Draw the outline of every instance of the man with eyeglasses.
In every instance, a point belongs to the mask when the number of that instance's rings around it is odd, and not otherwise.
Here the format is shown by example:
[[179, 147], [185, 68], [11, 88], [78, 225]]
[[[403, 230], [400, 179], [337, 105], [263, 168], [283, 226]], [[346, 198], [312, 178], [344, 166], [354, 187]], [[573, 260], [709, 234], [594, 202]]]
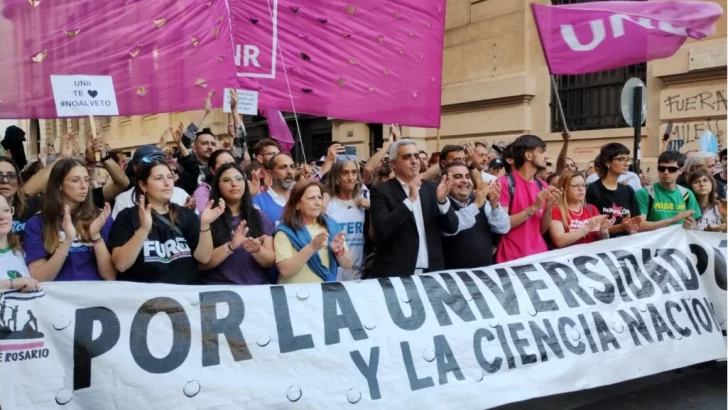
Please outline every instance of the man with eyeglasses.
[[646, 216], [646, 220], [642, 223], [641, 231], [651, 231], [672, 225], [682, 223], [686, 229], [691, 229], [702, 215], [699, 205], [692, 191], [676, 184], [681, 172], [678, 162], [681, 154], [676, 151], [669, 150], [662, 153], [658, 159], [658, 165], [659, 181], [639, 190], [636, 195], [641, 214]]
[[[150, 163], [157, 160], [161, 161], [165, 161], [165, 156], [161, 149], [154, 145], [145, 145], [137, 148], [133, 155], [131, 163], [135, 174], [142, 163]], [[118, 214], [123, 210], [134, 206], [133, 195], [134, 185], [128, 190], [123, 192], [117, 196], [112, 212], [112, 219], [115, 219]], [[172, 194], [171, 202], [184, 207], [189, 195], [184, 189], [175, 186]]]

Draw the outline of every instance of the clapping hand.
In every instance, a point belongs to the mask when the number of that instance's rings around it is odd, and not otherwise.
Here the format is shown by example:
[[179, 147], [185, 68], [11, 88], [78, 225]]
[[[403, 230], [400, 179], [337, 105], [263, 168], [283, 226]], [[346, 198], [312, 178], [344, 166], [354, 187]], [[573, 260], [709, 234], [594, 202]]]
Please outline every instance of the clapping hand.
[[616, 220], [616, 218], [612, 217], [610, 218], [606, 218], [601, 221], [599, 229], [600, 229], [600, 232], [608, 231], [614, 224]]
[[344, 247], [345, 235], [343, 231], [336, 235], [332, 241], [331, 246], [331, 250], [337, 255], [341, 253], [344, 249]]
[[214, 206], [214, 200], [210, 200], [200, 216], [201, 226], [201, 230], [208, 230], [211, 223], [217, 219], [224, 213], [225, 209], [225, 203], [224, 199], [220, 198], [217, 206]]
[[315, 236], [312, 241], [311, 244], [315, 252], [325, 247], [327, 243], [329, 234], [327, 233], [329, 232], [324, 231]]
[[138, 215], [140, 223], [140, 226], [145, 232], [150, 233], [153, 221], [152, 218], [152, 205], [146, 203], [146, 199], [145, 195], [140, 195], [138, 203]]
[[73, 223], [70, 213], [70, 205], [64, 205], [64, 212], [62, 222], [62, 228], [67, 240], [69, 238], [72, 242], [76, 238], [77, 232]]
[[479, 208], [483, 207], [492, 189], [492, 183], [481, 182], [478, 186], [475, 191], [474, 204]]
[[184, 204], [184, 207], [191, 210], [196, 210], [196, 201], [193, 196], [188, 196]]
[[102, 211], [94, 221], [90, 224], [89, 229], [89, 233], [92, 239], [96, 236], [100, 234], [109, 217], [111, 213], [110, 203], [106, 202]]
[[438, 203], [442, 203], [446, 201], [454, 180], [452, 173], [441, 177], [440, 183], [437, 188], [436, 192]]
[[242, 247], [250, 254], [254, 254], [260, 251], [262, 247], [262, 244], [265, 238], [265, 235], [258, 238], [245, 237], [242, 243]]
[[[421, 183], [421, 174], [416, 175], [408, 184], [408, 199], [413, 202], [415, 202], [419, 195], [419, 191]], [[439, 192], [439, 186], [437, 191]], [[439, 198], [439, 193], [438, 195]]]
[[491, 183], [491, 188], [490, 192], [488, 196], [488, 200], [490, 201], [492, 207], [494, 208], [498, 205], [502, 191], [502, 186], [500, 182], [501, 181], [495, 181]]

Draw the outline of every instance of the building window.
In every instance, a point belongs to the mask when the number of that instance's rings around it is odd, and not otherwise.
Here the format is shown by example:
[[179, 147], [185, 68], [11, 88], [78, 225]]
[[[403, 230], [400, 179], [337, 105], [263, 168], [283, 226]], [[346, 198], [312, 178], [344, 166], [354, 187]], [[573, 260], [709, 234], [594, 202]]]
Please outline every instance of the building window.
[[[620, 104], [622, 87], [629, 78], [636, 77], [646, 82], [647, 63], [642, 63], [612, 70], [578, 75], [554, 75], [555, 80], [569, 131], [577, 131], [629, 127], [622, 117]], [[551, 132], [562, 132], [564, 128], [560, 116], [556, 97], [552, 89], [551, 114]], [[585, 3], [594, 0], [552, 0], [552, 5], [561, 5]]]

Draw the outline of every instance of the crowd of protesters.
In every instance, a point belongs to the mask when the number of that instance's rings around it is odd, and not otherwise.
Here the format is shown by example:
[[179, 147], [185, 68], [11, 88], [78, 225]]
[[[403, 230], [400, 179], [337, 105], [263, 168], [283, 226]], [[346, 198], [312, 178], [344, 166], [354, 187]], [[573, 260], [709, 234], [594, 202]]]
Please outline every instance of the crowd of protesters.
[[726, 149], [717, 156], [699, 151], [689, 156], [665, 149], [658, 158], [656, 182], [630, 168], [630, 150], [620, 143], [607, 143], [583, 171], [567, 156], [569, 135], [563, 134], [564, 143], [555, 163], [550, 162], [544, 141], [536, 135], [522, 135], [505, 147], [482, 144], [448, 145], [430, 156], [409, 139], [400, 139], [397, 126], [379, 151], [363, 163], [341, 156], [345, 147], [334, 142], [319, 163], [298, 164], [272, 139], [261, 140], [248, 156], [242, 119], [234, 114], [233, 139], [217, 139], [210, 130], [193, 125], [168, 129], [176, 150], [165, 152], [163, 144], [138, 147], [130, 161], [97, 138], [88, 138], [85, 151], [70, 134], [62, 138], [58, 152], [44, 152], [36, 163], [29, 165], [17, 145], [19, 128], [10, 128], [2, 144], [11, 146], [0, 164], [0, 289], [36, 290], [40, 282], [107, 280], [177, 284], [232, 284], [309, 283], [410, 275], [449, 269], [475, 268], [505, 262], [556, 249], [682, 224], [687, 229], [726, 232]]

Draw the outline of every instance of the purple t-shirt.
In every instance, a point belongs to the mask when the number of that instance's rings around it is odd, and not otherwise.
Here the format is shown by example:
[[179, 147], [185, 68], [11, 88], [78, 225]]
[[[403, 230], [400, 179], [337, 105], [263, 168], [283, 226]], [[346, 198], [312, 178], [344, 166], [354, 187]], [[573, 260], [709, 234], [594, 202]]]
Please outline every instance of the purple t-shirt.
[[[92, 242], [81, 242], [78, 238], [72, 243], [68, 254], [55, 280], [56, 281], [83, 281], [102, 280], [98, 272], [94, 248]], [[33, 262], [40, 259], [47, 259], [53, 256], [46, 252], [43, 243], [43, 222], [40, 216], [35, 216], [28, 220], [25, 226], [25, 238], [23, 244], [26, 256], [26, 263], [29, 265]], [[107, 242], [113, 221], [109, 217], [101, 232], [102, 239]], [[61, 239], [65, 238], [62, 232]]]
[[[250, 253], [241, 248], [236, 250], [233, 254], [229, 256], [220, 264], [216, 267], [201, 274], [203, 282], [207, 284], [226, 284], [249, 285], [256, 285], [269, 284], [268, 278], [263, 268], [258, 264]], [[273, 235], [275, 227], [269, 218], [262, 212], [258, 211], [261, 221], [263, 232], [267, 235]], [[230, 218], [233, 232], [237, 228], [241, 221], [240, 216]]]

